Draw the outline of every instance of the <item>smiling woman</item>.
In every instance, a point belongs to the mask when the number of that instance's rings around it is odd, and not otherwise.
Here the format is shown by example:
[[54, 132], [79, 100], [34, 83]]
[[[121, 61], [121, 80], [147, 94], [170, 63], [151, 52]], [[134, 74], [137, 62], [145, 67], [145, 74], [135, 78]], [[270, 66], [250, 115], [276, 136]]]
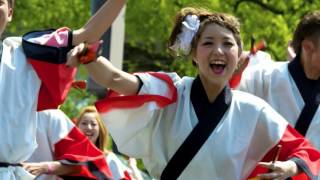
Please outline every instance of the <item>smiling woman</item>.
[[[203, 84], [205, 89], [212, 88], [220, 90], [223, 89], [235, 70], [238, 59], [239, 53], [241, 50], [237, 44], [235, 39], [231, 31], [219, 25], [215, 24], [210, 24], [204, 29], [202, 34], [199, 38], [196, 49], [195, 56], [193, 60], [198, 68], [199, 75], [201, 80], [207, 82]], [[214, 93], [215, 91], [206, 91], [209, 92], [213, 92], [213, 93], [207, 94], [212, 102], [216, 97]]]
[[[75, 123], [76, 125], [93, 144], [98, 148], [105, 153], [105, 158], [110, 169], [111, 170], [113, 179], [118, 180], [132, 180], [130, 179], [138, 180], [142, 180], [141, 174], [135, 164], [129, 163], [128, 165], [131, 167], [128, 167], [122, 163], [118, 157], [112, 151], [108, 150], [109, 144], [108, 138], [109, 136], [104, 124], [100, 117], [100, 116], [97, 110], [94, 106], [88, 106], [83, 108], [78, 117]], [[135, 159], [131, 158], [130, 160]]]
[[[120, 151], [131, 156], [142, 158], [145, 166], [151, 175], [157, 179], [229, 179], [240, 180], [255, 177], [258, 173], [262, 178], [275, 179], [285, 179], [296, 175], [301, 172], [312, 178], [319, 177], [320, 154], [304, 139], [277, 113], [266, 103], [261, 99], [246, 93], [230, 90], [227, 84], [235, 69], [242, 50], [239, 23], [235, 17], [231, 15], [193, 8], [184, 8], [177, 15], [175, 24], [169, 42], [169, 48], [177, 54], [182, 54], [191, 57], [198, 72], [198, 77], [186, 77], [180, 78], [176, 73], [152, 72], [130, 74], [118, 69], [103, 57], [99, 57], [84, 65], [95, 81], [111, 90], [106, 98], [96, 103], [97, 108], [116, 143]], [[71, 66], [77, 66], [86, 45], [82, 44], [75, 47], [69, 55], [67, 64]], [[279, 159], [273, 163], [258, 163], [262, 161], [272, 162], [278, 144], [283, 148], [279, 154]], [[272, 168], [273, 172], [269, 173], [266, 168]]]
[[105, 151], [107, 150], [108, 144], [108, 134], [106, 129], [95, 107], [93, 106], [88, 106], [84, 108], [83, 108], [79, 115], [76, 122], [76, 126], [89, 138], [91, 142], [97, 146], [100, 150]]

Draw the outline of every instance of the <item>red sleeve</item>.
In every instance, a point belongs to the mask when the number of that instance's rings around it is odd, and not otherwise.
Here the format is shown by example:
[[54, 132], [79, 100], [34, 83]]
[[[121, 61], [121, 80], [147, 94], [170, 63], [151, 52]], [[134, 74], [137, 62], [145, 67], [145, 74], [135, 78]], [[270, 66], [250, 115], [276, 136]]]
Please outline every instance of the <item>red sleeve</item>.
[[105, 158], [104, 153], [99, 150], [95, 145], [75, 127], [74, 127], [67, 136], [62, 139], [54, 145], [55, 149], [54, 150], [54, 157], [62, 163], [64, 164], [79, 165], [80, 173], [71, 175], [75, 180], [76, 176], [79, 179], [87, 178], [90, 179], [112, 179], [109, 177], [112, 177], [111, 172], [106, 162]]
[[47, 109], [56, 109], [59, 105], [63, 103], [71, 86], [74, 77], [76, 73], [76, 68], [71, 68], [66, 66], [65, 64], [68, 51], [72, 48], [72, 35], [71, 31], [67, 28], [61, 28], [57, 30], [35, 31], [28, 33], [23, 36], [22, 45], [23, 49], [28, 61], [32, 66], [41, 81], [41, 85], [39, 93], [37, 110], [39, 111]]
[[[288, 125], [286, 130], [283, 136], [276, 146], [268, 152], [261, 161], [264, 162], [268, 162], [272, 161], [276, 153], [276, 148], [278, 144], [282, 145], [282, 147], [279, 156], [279, 161], [285, 161], [290, 159], [296, 162], [299, 167], [304, 172], [296, 176], [292, 177], [293, 180], [300, 180], [315, 179], [319, 178], [320, 170], [320, 152], [313, 147], [306, 139], [295, 130], [292, 126]], [[265, 168], [260, 167], [256, 167], [255, 169], [249, 177], [249, 178], [256, 177], [257, 174], [266, 173], [268, 170]]]

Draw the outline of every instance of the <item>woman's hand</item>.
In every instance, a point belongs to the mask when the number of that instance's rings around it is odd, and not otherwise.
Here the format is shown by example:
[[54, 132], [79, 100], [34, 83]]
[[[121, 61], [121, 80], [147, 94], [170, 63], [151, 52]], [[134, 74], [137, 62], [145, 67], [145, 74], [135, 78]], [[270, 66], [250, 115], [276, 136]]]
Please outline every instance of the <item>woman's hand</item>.
[[286, 161], [276, 161], [275, 163], [269, 162], [261, 162], [257, 164], [264, 167], [265, 167], [271, 170], [273, 172], [258, 175], [261, 179], [280, 180], [285, 180], [286, 178], [291, 177], [298, 174], [299, 173], [299, 169], [295, 162], [290, 160]]
[[85, 45], [86, 44], [83, 43], [79, 44], [80, 45], [74, 47], [73, 49], [68, 52], [66, 65], [72, 67], [76, 67], [80, 64], [79, 62], [79, 58], [80, 54], [84, 51], [85, 47]]
[[97, 52], [99, 48], [103, 41], [101, 40], [92, 44], [82, 43], [72, 49], [68, 54], [67, 62], [66, 65], [68, 66], [75, 67], [79, 65], [80, 64], [87, 64], [96, 60], [97, 58]]
[[51, 166], [47, 164], [51, 162], [40, 162], [38, 163], [22, 163], [23, 168], [27, 170], [30, 173], [36, 176], [38, 176], [42, 174], [45, 174], [51, 171], [53, 171], [48, 168]]

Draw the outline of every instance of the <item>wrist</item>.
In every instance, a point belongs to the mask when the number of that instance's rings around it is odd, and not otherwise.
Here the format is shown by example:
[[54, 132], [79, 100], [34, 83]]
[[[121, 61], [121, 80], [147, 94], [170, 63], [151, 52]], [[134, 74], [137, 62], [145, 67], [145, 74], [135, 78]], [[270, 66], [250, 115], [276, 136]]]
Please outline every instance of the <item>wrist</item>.
[[292, 175], [296, 175], [300, 173], [299, 167], [298, 166], [294, 161], [290, 160], [287, 162], [289, 163], [290, 171]]
[[47, 165], [47, 174], [53, 174], [54, 169], [53, 165], [49, 162], [45, 164]]
[[303, 172], [309, 175], [309, 169], [306, 164], [302, 159], [295, 157], [292, 158], [288, 160], [294, 162], [297, 168], [297, 174], [299, 174]]

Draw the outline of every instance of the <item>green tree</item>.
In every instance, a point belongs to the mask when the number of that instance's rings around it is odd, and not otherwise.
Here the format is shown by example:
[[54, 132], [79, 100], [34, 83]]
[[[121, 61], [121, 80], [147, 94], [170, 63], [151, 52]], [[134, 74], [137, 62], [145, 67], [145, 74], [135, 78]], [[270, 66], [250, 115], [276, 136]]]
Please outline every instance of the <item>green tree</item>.
[[13, 21], [9, 24], [7, 34], [10, 35], [20, 35], [29, 31], [36, 30], [53, 28], [57, 28], [65, 26], [72, 28], [78, 28], [82, 26], [87, 20], [90, 16], [90, 0], [70, 0], [66, 1], [58, 0], [16, 0], [13, 18]]
[[[212, 10], [234, 14], [240, 21], [242, 25], [242, 36], [245, 49], [249, 49], [251, 36], [253, 36], [258, 40], [264, 39], [267, 43], [267, 51], [272, 54], [274, 60], [286, 60], [286, 44], [292, 37], [293, 31], [301, 16], [307, 12], [320, 8], [320, 1], [312, 0], [286, 0], [282, 1], [274, 0], [199, 0], [195, 2], [194, 0], [128, 0], [126, 11], [126, 35], [124, 65], [124, 70], [131, 72], [149, 70], [177, 71], [181, 75], [194, 75], [196, 72], [190, 61], [182, 58], [177, 60], [170, 56], [167, 51], [166, 45], [174, 20], [175, 15], [182, 7], [191, 6], [205, 7]], [[66, 1], [48, 0], [17, 0], [16, 4], [13, 21], [8, 28], [7, 35], [20, 35], [29, 31], [38, 29], [59, 28], [57, 27], [67, 26], [73, 29], [81, 27], [87, 20], [90, 16], [90, 0], [70, 0]], [[90, 103], [94, 97], [89, 96], [87, 92], [83, 93], [75, 92], [71, 91], [67, 100], [63, 107], [72, 117], [74, 113], [71, 108], [77, 107], [77, 103], [82, 104]], [[77, 79], [87, 79], [87, 74], [81, 68], [80, 70]], [[90, 99], [87, 101], [81, 101], [81, 99]]]
[[[300, 17], [307, 12], [318, 9], [320, 1], [310, 0], [294, 0], [290, 1], [264, 0], [208, 0], [200, 0], [195, 3], [193, 0], [155, 0], [153, 1], [129, 1], [127, 8], [126, 25], [127, 49], [134, 48], [126, 58], [130, 60], [127, 66], [132, 63], [131, 58], [139, 56], [134, 52], [142, 54], [141, 60], [145, 58], [144, 54], [148, 54], [148, 57], [157, 57], [154, 59], [145, 59], [148, 63], [144, 64], [138, 59], [140, 66], [149, 65], [149, 62], [154, 62], [151, 67], [156, 70], [160, 69], [169, 70], [176, 70], [182, 74], [194, 74], [193, 68], [191, 67], [191, 63], [187, 64], [179, 62], [173, 61], [173, 58], [166, 55], [166, 42], [169, 36], [172, 25], [176, 12], [183, 7], [190, 6], [194, 6], [205, 7], [212, 10], [229, 13], [233, 14], [238, 17], [242, 25], [242, 35], [245, 49], [249, 49], [251, 36], [255, 37], [258, 41], [264, 39], [267, 43], [267, 51], [272, 55], [275, 60], [286, 60], [286, 49], [287, 43], [292, 37], [293, 31]], [[129, 55], [136, 54], [133, 56]]]

